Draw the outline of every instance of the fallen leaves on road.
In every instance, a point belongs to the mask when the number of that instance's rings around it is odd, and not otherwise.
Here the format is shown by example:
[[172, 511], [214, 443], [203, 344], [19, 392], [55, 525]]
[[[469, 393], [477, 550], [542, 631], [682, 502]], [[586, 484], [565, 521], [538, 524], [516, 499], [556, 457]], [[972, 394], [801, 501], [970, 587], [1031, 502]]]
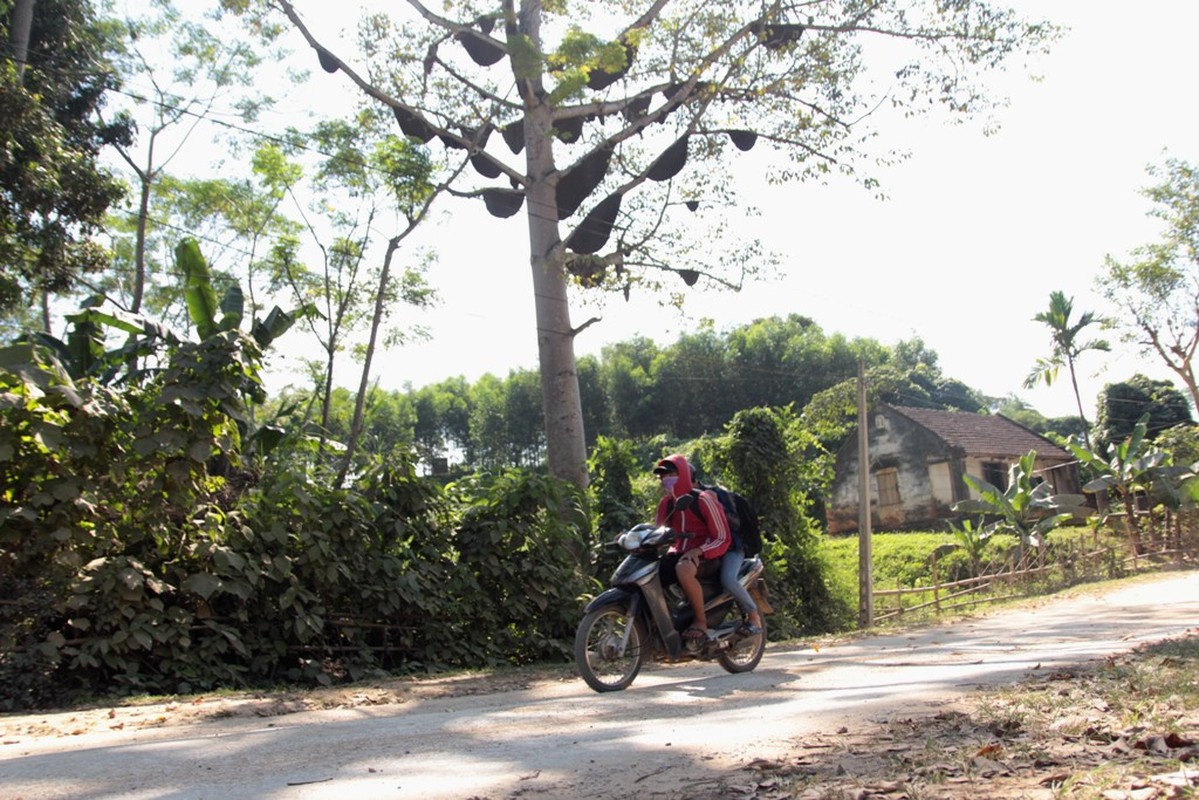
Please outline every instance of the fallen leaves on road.
[[[787, 759], [753, 759], [742, 768], [757, 775], [748, 792], [745, 783], [730, 776], [727, 795], [755, 800], [1061, 800], [1169, 800], [1196, 797], [1199, 784], [1199, 758], [1199, 636], [1190, 631], [1185, 637], [1157, 643], [1092, 665], [1040, 675], [1034, 670], [1020, 686], [964, 698], [938, 713], [920, 717], [880, 720], [871, 726], [811, 737]], [[689, 793], [688, 798], [708, 797]]]

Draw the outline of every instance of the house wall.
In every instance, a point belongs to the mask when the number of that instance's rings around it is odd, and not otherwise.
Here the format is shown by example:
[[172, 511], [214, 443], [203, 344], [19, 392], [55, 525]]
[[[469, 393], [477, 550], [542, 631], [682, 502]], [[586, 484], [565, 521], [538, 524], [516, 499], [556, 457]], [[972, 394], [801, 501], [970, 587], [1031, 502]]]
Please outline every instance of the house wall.
[[950, 472], [950, 461], [941, 461], [928, 464], [933, 504], [948, 506], [955, 502], [953, 477]]
[[[1004, 475], [1006, 476], [1009, 464], [1001, 459], [995, 458], [982, 458], [975, 456], [968, 456], [965, 460], [965, 473], [975, 478], [985, 478], [986, 472], [984, 465], [986, 463], [999, 463], [1003, 464], [1002, 470]], [[966, 483], [966, 496], [973, 499], [979, 498], [979, 494]], [[1003, 486], [998, 488], [1007, 488]]]
[[[882, 529], [899, 529], [915, 526], [948, 514], [952, 503], [964, 496], [954, 476], [961, 473], [961, 460], [947, 450], [940, 439], [901, 416], [880, 409], [871, 415], [870, 424], [871, 479], [869, 483], [871, 496], [872, 526]], [[858, 530], [858, 485], [859, 463], [856, 436], [837, 453], [837, 479], [826, 511], [829, 533], [838, 533]], [[899, 504], [879, 505], [878, 472], [892, 469], [898, 485]]]
[[1055, 494], [1065, 494], [1082, 495], [1081, 482], [1077, 466], [1073, 461], [1064, 460], [1056, 461], [1038, 458], [1036, 466], [1042, 476], [1053, 486]]

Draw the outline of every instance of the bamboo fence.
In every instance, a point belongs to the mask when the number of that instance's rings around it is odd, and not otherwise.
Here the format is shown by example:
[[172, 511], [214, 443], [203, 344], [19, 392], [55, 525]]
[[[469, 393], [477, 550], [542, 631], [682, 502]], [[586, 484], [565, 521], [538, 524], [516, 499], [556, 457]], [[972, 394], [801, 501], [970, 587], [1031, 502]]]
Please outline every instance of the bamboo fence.
[[1194, 548], [1183, 548], [1176, 537], [1164, 537], [1144, 543], [1140, 553], [1115, 545], [1083, 547], [1081, 543], [1072, 543], [1063, 548], [1031, 548], [1019, 557], [981, 567], [978, 576], [945, 582], [939, 581], [939, 565], [936, 553], [931, 556], [929, 583], [906, 587], [898, 584], [895, 588], [875, 588], [873, 592], [876, 624], [920, 612], [942, 613], [972, 607], [981, 604], [1035, 595], [1044, 589], [1046, 582], [1068, 586], [1194, 563], [1198, 554]]

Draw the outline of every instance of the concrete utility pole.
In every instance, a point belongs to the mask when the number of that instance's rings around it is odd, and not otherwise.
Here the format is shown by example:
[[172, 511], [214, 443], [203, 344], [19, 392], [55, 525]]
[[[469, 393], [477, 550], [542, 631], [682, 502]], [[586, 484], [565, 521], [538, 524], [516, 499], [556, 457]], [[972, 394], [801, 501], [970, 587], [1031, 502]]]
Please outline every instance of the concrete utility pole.
[[35, 0], [16, 0], [13, 12], [13, 26], [11, 34], [11, 43], [13, 47], [14, 57], [17, 64], [19, 79], [23, 80], [24, 73], [28, 57], [28, 51]]
[[866, 390], [863, 359], [859, 358], [858, 367], [858, 411], [859, 479], [858, 483], [859, 493], [859, 628], [870, 628], [873, 623], [871, 500], [869, 487], [870, 465], [868, 446], [868, 436]]

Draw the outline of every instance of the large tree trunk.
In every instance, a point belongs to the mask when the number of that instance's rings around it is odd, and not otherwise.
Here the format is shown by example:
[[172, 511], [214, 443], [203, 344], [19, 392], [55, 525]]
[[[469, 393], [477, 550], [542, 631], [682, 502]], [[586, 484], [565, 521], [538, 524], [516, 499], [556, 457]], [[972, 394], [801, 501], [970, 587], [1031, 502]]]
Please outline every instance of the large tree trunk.
[[560, 257], [542, 257], [537, 255], [546, 238], [541, 228], [555, 229], [553, 224], [540, 219], [534, 214], [530, 214], [530, 239], [534, 254], [531, 259], [535, 297], [538, 344], [548, 462], [550, 474], [584, 488], [588, 485], [587, 459], [580, 394], [567, 297], [565, 276]]
[[[571, 326], [563, 248], [559, 237], [556, 192], [557, 177], [553, 157], [552, 108], [546, 104], [539, 77], [526, 76], [521, 86], [526, 112], [524, 129], [527, 164], [526, 211], [529, 225], [530, 251], [548, 463], [550, 474], [585, 489], [589, 482], [581, 400], [574, 349], [575, 332]], [[538, 0], [522, 0], [520, 22], [523, 31], [539, 46], [541, 9]]]
[[13, 10], [12, 23], [12, 30], [10, 34], [10, 40], [18, 70], [18, 77], [22, 82], [28, 58], [28, 48], [30, 39], [35, 0], [16, 0]]

